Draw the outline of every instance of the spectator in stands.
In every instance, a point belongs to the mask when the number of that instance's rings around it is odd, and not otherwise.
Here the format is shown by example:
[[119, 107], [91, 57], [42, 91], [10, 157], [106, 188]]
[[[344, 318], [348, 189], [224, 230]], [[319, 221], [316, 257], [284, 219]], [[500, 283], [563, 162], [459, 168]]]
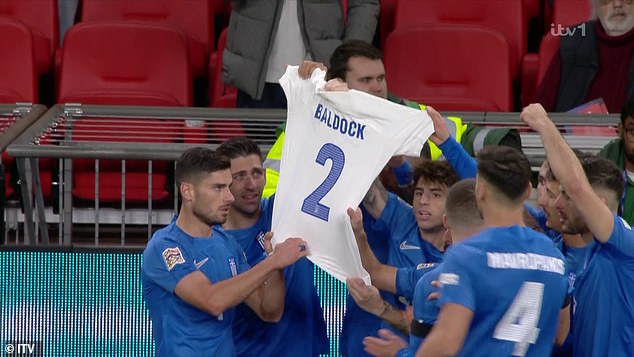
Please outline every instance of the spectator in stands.
[[634, 225], [634, 97], [631, 97], [624, 106], [621, 112], [621, 122], [619, 125], [619, 138], [612, 141], [605, 146], [601, 151], [599, 155], [609, 159], [616, 163], [623, 172], [625, 183], [624, 192], [619, 207], [618, 214], [627, 221], [630, 225]]
[[543, 81], [537, 89], [534, 101], [542, 104], [547, 111], [564, 112], [597, 98], [603, 98], [609, 112], [618, 112], [623, 106], [627, 98], [634, 94], [634, 8], [632, 0], [590, 0], [592, 3], [594, 19], [577, 28], [572, 35], [561, 37], [559, 50], [552, 60]]
[[552, 173], [560, 182], [561, 192], [556, 203], [561, 219], [563, 233], [580, 234], [585, 245], [594, 245], [580, 263], [582, 267], [573, 291], [575, 305], [572, 329], [574, 356], [621, 356], [630, 355], [634, 349], [634, 300], [631, 293], [634, 289], [634, 232], [628, 224], [616, 214], [624, 185], [622, 173], [614, 163], [604, 158], [596, 157], [578, 159], [563, 138], [540, 104], [533, 104], [523, 109], [521, 118], [541, 136]]
[[[233, 326], [233, 336], [235, 343], [237, 356], [253, 354], [256, 350], [259, 357], [296, 356], [315, 356], [328, 354], [329, 347], [323, 313], [314, 283], [314, 266], [308, 259], [301, 259], [285, 269], [286, 298], [284, 312], [279, 323], [268, 323], [263, 321], [245, 304], [238, 305]], [[227, 220], [223, 225], [214, 225], [214, 234], [224, 235], [238, 243], [245, 252], [248, 264], [252, 266], [266, 259], [267, 254], [263, 239], [266, 232], [270, 231], [274, 199], [275, 195], [263, 201], [262, 196], [265, 180], [265, 171], [262, 165], [262, 157], [258, 145], [250, 139], [243, 137], [228, 139], [217, 148], [219, 152], [230, 159], [233, 180], [230, 189], [235, 199], [231, 207]]]
[[[344, 40], [357, 39], [372, 41], [378, 20], [379, 0], [348, 0], [346, 9], [342, 8], [346, 1], [336, 0], [320, 1], [278, 0], [258, 1], [234, 0], [227, 35], [227, 45], [223, 55], [223, 81], [238, 88], [237, 107], [266, 108], [286, 108], [286, 99], [282, 89], [278, 82], [284, 72], [287, 65], [297, 65], [307, 58], [320, 62], [326, 62], [336, 47]], [[346, 10], [347, 19], [343, 19]]]
[[235, 306], [242, 302], [246, 303], [263, 319], [269, 321], [279, 321], [283, 312], [285, 291], [283, 269], [309, 253], [305, 241], [299, 238], [290, 238], [275, 247], [275, 251], [271, 254], [270, 233], [264, 241], [268, 257], [251, 269], [246, 262], [242, 250], [234, 241], [212, 233], [212, 225], [225, 222], [234, 198], [229, 189], [232, 179], [229, 160], [218, 153], [204, 148], [192, 148], [184, 152], [176, 163], [175, 179], [182, 198], [182, 205], [178, 216], [168, 225], [155, 233], [144, 251], [142, 271], [143, 293], [153, 324], [153, 331], [157, 356], [235, 356], [231, 328]]

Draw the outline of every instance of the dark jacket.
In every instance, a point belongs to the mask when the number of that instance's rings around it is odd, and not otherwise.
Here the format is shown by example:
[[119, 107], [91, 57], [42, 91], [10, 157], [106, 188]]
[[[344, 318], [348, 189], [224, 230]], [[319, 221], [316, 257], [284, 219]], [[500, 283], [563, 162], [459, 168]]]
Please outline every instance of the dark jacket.
[[[626, 183], [624, 193], [618, 213], [621, 217], [627, 221], [629, 225], [634, 225], [634, 182], [625, 174]], [[624, 168], [624, 156], [622, 139], [614, 139], [602, 149], [598, 155], [606, 158], [616, 163], [622, 171]]]

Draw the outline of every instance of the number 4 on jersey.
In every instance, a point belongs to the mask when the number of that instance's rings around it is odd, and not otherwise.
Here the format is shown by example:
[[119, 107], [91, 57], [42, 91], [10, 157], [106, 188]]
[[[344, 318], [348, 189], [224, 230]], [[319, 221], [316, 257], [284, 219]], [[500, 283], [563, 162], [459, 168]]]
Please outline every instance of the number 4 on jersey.
[[332, 188], [335, 184], [340, 176], [345, 164], [345, 155], [342, 149], [331, 143], [326, 143], [321, 148], [317, 156], [315, 161], [322, 166], [325, 166], [326, 161], [330, 159], [332, 163], [329, 173], [322, 183], [309, 195], [304, 199], [301, 210], [303, 212], [327, 222], [329, 219], [329, 214], [330, 208], [320, 203], [320, 202]]
[[524, 356], [528, 350], [529, 344], [535, 344], [540, 331], [537, 327], [541, 311], [543, 295], [544, 284], [536, 282], [524, 282], [509, 308], [502, 318], [496, 326], [493, 337], [502, 340], [515, 342], [515, 345], [512, 356]]

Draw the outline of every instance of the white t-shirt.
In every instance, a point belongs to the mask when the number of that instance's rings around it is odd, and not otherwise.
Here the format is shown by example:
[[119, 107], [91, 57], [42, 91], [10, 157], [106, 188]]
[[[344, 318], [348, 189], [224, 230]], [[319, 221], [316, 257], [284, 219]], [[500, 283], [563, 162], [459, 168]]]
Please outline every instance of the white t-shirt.
[[406, 107], [360, 91], [334, 92], [322, 91], [325, 72], [316, 69], [310, 80], [303, 80], [298, 76], [298, 66], [289, 66], [280, 81], [288, 100], [288, 115], [272, 221], [273, 243], [278, 243], [289, 237], [301, 237], [308, 242], [311, 255], [309, 259], [343, 283], [349, 277], [361, 277], [369, 284], [369, 274], [363, 269], [347, 212], [348, 207], [357, 207], [367, 192], [371, 184], [392, 156], [399, 155], [418, 156], [425, 142], [433, 132], [433, 124], [426, 112]]

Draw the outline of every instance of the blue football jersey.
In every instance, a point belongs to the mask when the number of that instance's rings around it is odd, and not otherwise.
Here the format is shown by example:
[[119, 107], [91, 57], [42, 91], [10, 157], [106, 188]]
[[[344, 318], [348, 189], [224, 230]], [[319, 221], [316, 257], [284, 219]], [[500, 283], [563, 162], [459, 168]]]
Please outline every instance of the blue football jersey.
[[[362, 340], [365, 336], [376, 336], [378, 330], [382, 325], [382, 320], [378, 317], [365, 311], [357, 305], [348, 292], [346, 295], [346, 308], [343, 321], [339, 347], [341, 355], [349, 357], [366, 357], [371, 356], [363, 350]], [[363, 214], [363, 223], [366, 233], [368, 242], [374, 254], [381, 263], [387, 263], [389, 232], [387, 228], [381, 221], [377, 221], [361, 206]], [[392, 304], [396, 304], [396, 299], [394, 295], [380, 290], [382, 298]]]
[[614, 228], [609, 240], [605, 243], [596, 242], [583, 262], [574, 284], [573, 299], [574, 318], [572, 322], [573, 344], [574, 356], [634, 356], [634, 231], [619, 217], [614, 215]]
[[392, 193], [388, 193], [388, 198], [384, 209], [379, 219], [389, 229], [388, 264], [397, 267], [406, 267], [415, 266], [421, 263], [431, 263], [438, 262], [442, 260], [443, 253], [438, 250], [430, 243], [421, 238], [420, 232], [411, 206], [405, 202], [396, 195]]
[[[233, 325], [233, 337], [235, 342], [236, 354], [240, 356], [247, 356], [256, 354], [260, 357], [273, 356], [316, 356], [320, 354], [328, 354], [329, 346], [323, 313], [314, 283], [314, 265], [307, 259], [303, 258], [284, 270], [286, 293], [284, 311], [281, 320], [277, 323], [264, 322], [245, 303], [238, 305]], [[252, 226], [244, 229], [226, 230], [219, 226], [214, 226], [214, 234], [221, 234], [238, 243], [245, 252], [248, 263], [253, 266], [263, 260], [266, 256], [264, 245], [264, 234], [270, 230], [274, 196], [262, 200], [262, 213], [258, 221]]]
[[[431, 283], [435, 280], [438, 280], [442, 267], [442, 263], [422, 275], [415, 287], [413, 299], [413, 318], [416, 324], [420, 325], [433, 325], [436, 321], [439, 311], [438, 302], [435, 300], [428, 300], [428, 295], [437, 290]], [[412, 331], [410, 334], [409, 343], [409, 353], [413, 357], [424, 340], [424, 337], [420, 336], [416, 332]]]
[[396, 291], [398, 295], [409, 302], [413, 302], [415, 288], [420, 279], [438, 266], [438, 263], [421, 263], [415, 266], [397, 269], [396, 278]]
[[548, 356], [551, 352], [561, 309], [567, 289], [567, 278], [563, 256], [549, 238], [526, 227], [513, 226], [490, 228], [449, 249], [443, 262], [439, 279], [442, 284], [439, 302], [441, 307], [448, 303], [458, 304], [474, 312], [473, 319], [459, 356]]
[[244, 255], [239, 247], [220, 236], [209, 238], [197, 238], [187, 235], [173, 221], [170, 225], [156, 232], [145, 249], [142, 273], [144, 296], [152, 319], [158, 356], [205, 355], [235, 356], [231, 328], [234, 308], [229, 309], [218, 316], [214, 316], [191, 305], [178, 297], [173, 291], [181, 279], [190, 273], [199, 270], [213, 283], [228, 279], [249, 269]]

